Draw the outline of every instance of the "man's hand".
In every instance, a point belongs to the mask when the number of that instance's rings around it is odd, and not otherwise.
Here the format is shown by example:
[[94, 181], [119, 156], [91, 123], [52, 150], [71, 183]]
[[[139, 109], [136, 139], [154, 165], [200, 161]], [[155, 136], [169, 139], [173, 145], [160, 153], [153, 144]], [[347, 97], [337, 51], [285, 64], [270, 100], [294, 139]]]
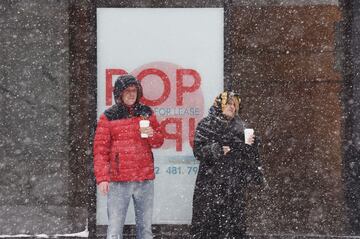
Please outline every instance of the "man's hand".
[[109, 191], [109, 182], [105, 181], [102, 182], [98, 185], [100, 193], [105, 196]]
[[140, 127], [140, 133], [145, 134], [149, 135], [148, 136], [148, 137], [152, 137], [154, 133], [154, 131], [152, 127], [151, 126], [149, 127]]

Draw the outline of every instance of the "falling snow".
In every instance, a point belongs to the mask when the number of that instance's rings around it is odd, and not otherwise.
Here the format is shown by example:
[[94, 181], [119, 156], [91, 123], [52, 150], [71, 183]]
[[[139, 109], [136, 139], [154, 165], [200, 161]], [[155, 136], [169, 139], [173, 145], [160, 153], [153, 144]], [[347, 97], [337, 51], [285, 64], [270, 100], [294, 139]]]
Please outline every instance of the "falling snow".
[[[240, 210], [236, 205], [246, 201], [246, 217], [241, 217], [249, 235], [281, 235], [286, 239], [297, 235], [329, 238], [333, 235], [351, 238], [360, 237], [360, 53], [360, 2], [340, 0], [249, 0], [215, 1], [206, 0], [116, 1], [115, 5], [99, 0], [99, 6], [108, 7], [120, 6], [145, 8], [214, 7], [225, 7], [224, 32], [224, 88], [239, 92], [241, 100], [240, 116], [244, 124], [253, 127], [259, 140], [259, 168], [266, 181], [261, 185], [250, 185], [247, 192], [224, 213], [221, 209], [216, 217], [224, 219], [229, 211]], [[96, 226], [95, 180], [92, 174], [92, 139], [96, 123], [96, 14], [94, 0], [61, 0], [55, 1], [13, 0], [0, 2], [0, 90], [1, 116], [0, 131], [0, 238], [15, 237], [87, 237], [93, 233]], [[166, 226], [154, 225], [158, 234], [177, 236], [189, 234], [190, 226], [170, 224]], [[193, 202], [187, 198], [180, 182], [171, 188], [180, 193], [180, 200], [191, 208]], [[171, 114], [201, 115], [197, 107], [186, 109], [170, 109]], [[200, 189], [213, 189], [230, 196], [228, 190], [236, 191], [240, 187], [219, 188], [215, 185], [207, 185]], [[195, 160], [186, 173], [194, 176], [202, 171]], [[212, 194], [214, 202], [220, 204], [229, 199]], [[232, 169], [221, 171], [218, 177], [225, 180]], [[179, 168], [170, 168], [168, 174], [179, 173]], [[178, 208], [164, 208], [165, 213], [171, 213]], [[135, 32], [136, 36], [147, 40], [148, 36]], [[216, 134], [218, 129], [208, 129], [208, 134]], [[198, 58], [194, 48], [192, 58]], [[99, 234], [105, 234], [101, 224]], [[209, 199], [205, 193], [202, 203]], [[203, 88], [216, 87], [203, 84]], [[217, 172], [209, 168], [208, 174]], [[243, 180], [252, 181], [244, 175]], [[214, 143], [210, 136], [208, 143]], [[127, 234], [133, 232], [131, 226]]]

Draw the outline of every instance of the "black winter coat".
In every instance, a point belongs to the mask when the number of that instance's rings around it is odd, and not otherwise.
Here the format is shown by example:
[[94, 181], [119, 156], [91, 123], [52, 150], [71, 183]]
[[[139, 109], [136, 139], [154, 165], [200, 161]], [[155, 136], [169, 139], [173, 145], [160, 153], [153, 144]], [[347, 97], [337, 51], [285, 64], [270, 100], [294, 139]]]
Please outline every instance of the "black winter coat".
[[[261, 184], [263, 179], [259, 157], [258, 147], [260, 142], [256, 139], [254, 145], [248, 145], [244, 143], [244, 125], [240, 118], [237, 116], [230, 120], [225, 119], [222, 114], [216, 114], [214, 110], [206, 117], [200, 121], [196, 129], [194, 144], [194, 155], [200, 162], [193, 198], [193, 213], [191, 229], [192, 238], [200, 239], [245, 238], [246, 227], [245, 220], [245, 196], [247, 185], [252, 181]], [[225, 156], [223, 151], [222, 146], [230, 146], [231, 150]]]

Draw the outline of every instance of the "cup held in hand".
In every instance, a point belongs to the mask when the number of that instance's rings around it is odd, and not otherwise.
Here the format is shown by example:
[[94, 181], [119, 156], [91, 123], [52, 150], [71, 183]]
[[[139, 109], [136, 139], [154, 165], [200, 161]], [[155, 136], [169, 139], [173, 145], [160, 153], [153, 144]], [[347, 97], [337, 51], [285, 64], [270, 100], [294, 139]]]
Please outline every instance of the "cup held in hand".
[[[150, 121], [148, 120], [140, 120], [139, 123], [140, 128], [145, 128], [150, 126]], [[142, 133], [141, 132], [141, 137], [144, 138], [148, 138], [148, 134]]]
[[246, 144], [250, 144], [250, 141], [254, 134], [254, 129], [250, 128], [246, 128], [244, 131], [244, 135], [245, 137], [244, 136], [245, 140], [244, 138]]

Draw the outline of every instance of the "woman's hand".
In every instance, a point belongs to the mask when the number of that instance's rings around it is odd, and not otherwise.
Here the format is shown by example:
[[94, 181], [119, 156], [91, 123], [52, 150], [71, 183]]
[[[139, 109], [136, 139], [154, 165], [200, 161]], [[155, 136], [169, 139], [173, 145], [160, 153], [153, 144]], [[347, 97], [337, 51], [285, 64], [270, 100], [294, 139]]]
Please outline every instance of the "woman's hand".
[[224, 153], [225, 156], [230, 150], [230, 147], [228, 146], [222, 146]]
[[252, 135], [246, 138], [245, 139], [245, 144], [252, 145], [255, 141], [255, 136], [253, 133]]

